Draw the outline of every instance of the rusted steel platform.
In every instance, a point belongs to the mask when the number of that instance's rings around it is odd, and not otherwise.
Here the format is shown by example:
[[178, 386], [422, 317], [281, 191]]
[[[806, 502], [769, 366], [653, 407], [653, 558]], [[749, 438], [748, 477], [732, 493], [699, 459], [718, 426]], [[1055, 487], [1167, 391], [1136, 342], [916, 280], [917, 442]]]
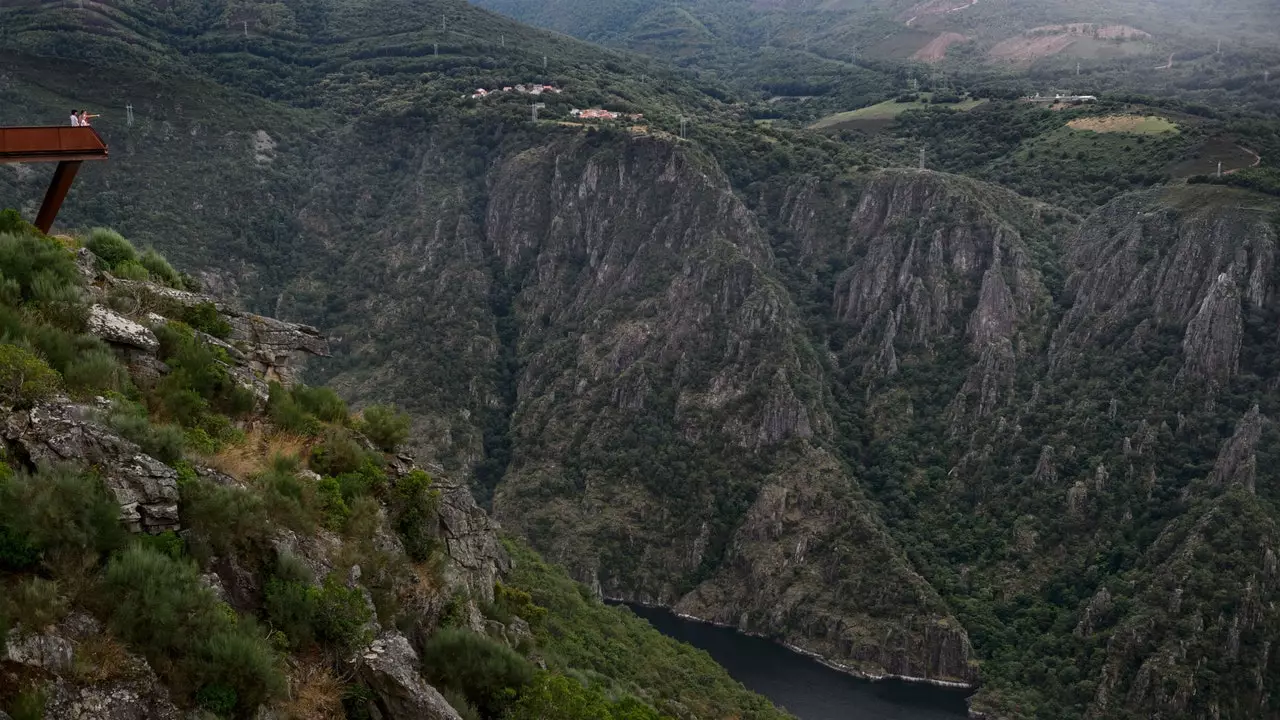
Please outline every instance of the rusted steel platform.
[[54, 162], [58, 164], [34, 225], [42, 232], [48, 233], [83, 161], [107, 160], [108, 147], [92, 127], [51, 126], [47, 127], [0, 127], [0, 163]]

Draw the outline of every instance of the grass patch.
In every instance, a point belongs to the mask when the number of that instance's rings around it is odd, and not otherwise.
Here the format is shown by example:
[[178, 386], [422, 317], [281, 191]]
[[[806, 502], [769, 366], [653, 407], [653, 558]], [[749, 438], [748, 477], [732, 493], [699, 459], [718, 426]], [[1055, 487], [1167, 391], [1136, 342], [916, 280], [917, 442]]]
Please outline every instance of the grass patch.
[[854, 126], [870, 121], [881, 125], [897, 117], [908, 110], [919, 110], [929, 108], [945, 108], [960, 111], [969, 111], [985, 103], [985, 99], [966, 98], [954, 103], [931, 103], [931, 93], [921, 93], [918, 100], [903, 102], [894, 99], [855, 110], [832, 114], [817, 121], [811, 125], [809, 129], [834, 129], [843, 126]]
[[1077, 118], [1068, 122], [1067, 125], [1074, 130], [1101, 133], [1121, 133], [1141, 135], [1154, 135], [1179, 132], [1178, 125], [1165, 118], [1158, 116], [1119, 115]]

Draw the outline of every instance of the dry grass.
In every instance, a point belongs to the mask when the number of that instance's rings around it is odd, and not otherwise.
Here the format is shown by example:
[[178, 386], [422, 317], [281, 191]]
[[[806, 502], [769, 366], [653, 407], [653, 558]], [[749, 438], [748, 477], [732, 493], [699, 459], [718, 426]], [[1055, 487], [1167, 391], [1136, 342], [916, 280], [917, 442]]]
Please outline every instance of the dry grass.
[[290, 671], [290, 698], [278, 707], [284, 717], [293, 720], [343, 720], [345, 716], [342, 704], [343, 684], [328, 665], [320, 657], [300, 659]]
[[129, 678], [137, 672], [137, 666], [122, 644], [109, 635], [104, 634], [90, 637], [81, 642], [77, 647], [74, 654], [74, 673], [78, 681], [91, 685]]
[[1178, 126], [1163, 117], [1155, 116], [1123, 115], [1078, 118], [1066, 123], [1069, 127], [1075, 130], [1091, 131], [1097, 133], [1123, 133], [1149, 135], [1178, 132]]
[[291, 433], [279, 432], [266, 433], [258, 426], [248, 432], [242, 442], [224, 447], [214, 455], [201, 458], [203, 464], [243, 482], [265, 470], [273, 457], [278, 455], [295, 458], [300, 460], [304, 458], [311, 442], [309, 438]]

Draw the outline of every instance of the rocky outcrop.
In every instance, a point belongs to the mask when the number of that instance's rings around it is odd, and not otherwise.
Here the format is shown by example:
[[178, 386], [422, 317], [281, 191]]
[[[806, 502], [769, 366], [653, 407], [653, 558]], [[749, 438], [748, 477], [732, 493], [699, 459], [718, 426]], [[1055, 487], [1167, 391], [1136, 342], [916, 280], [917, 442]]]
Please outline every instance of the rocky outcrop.
[[1256, 450], [1264, 425], [1269, 421], [1260, 414], [1258, 405], [1254, 405], [1250, 411], [1239, 421], [1231, 438], [1223, 443], [1210, 477], [1212, 483], [1220, 487], [1241, 486], [1251, 493], [1255, 493], [1255, 480], [1257, 473], [1257, 461]]
[[419, 660], [411, 645], [404, 636], [394, 632], [384, 634], [357, 655], [354, 661], [359, 678], [375, 695], [374, 704], [385, 720], [462, 720], [458, 714], [440, 694], [419, 675]]
[[39, 405], [28, 411], [11, 412], [4, 420], [0, 430], [5, 441], [18, 450], [22, 459], [29, 464], [51, 464], [73, 462], [95, 467], [107, 488], [114, 494], [121, 506], [121, 519], [135, 532], [157, 533], [179, 528], [177, 474], [172, 468], [143, 453], [137, 445], [116, 435], [98, 423], [96, 410], [64, 399], [59, 399]]
[[1219, 384], [1234, 375], [1240, 347], [1242, 303], [1258, 308], [1274, 296], [1272, 270], [1275, 264], [1276, 232], [1263, 216], [1223, 203], [1180, 202], [1177, 191], [1155, 190], [1121, 196], [1092, 215], [1069, 242], [1066, 257], [1069, 273], [1067, 289], [1074, 301], [1054, 335], [1051, 359], [1056, 366], [1078, 355], [1101, 339], [1113, 346], [1123, 345], [1151, 326], [1133, 323], [1133, 319], [1148, 316], [1155, 322], [1185, 328], [1183, 377]]
[[120, 315], [100, 305], [94, 305], [90, 308], [87, 331], [112, 344], [134, 348], [153, 354], [159, 347], [159, 343], [154, 334], [149, 328]]
[[771, 476], [736, 532], [719, 573], [679, 601], [676, 611], [778, 639], [870, 678], [889, 675], [969, 684], [978, 678], [967, 634], [930, 585], [911, 568], [874, 514], [848, 486], [836, 462], [816, 450], [784, 472]]

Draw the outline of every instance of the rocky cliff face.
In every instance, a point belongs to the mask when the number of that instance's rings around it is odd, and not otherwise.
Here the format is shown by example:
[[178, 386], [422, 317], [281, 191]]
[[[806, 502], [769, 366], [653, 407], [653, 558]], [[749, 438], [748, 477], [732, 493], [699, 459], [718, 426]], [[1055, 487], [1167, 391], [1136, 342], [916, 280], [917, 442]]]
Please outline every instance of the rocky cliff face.
[[649, 138], [602, 146], [579, 138], [515, 156], [494, 173], [485, 235], [504, 273], [518, 284], [513, 306], [524, 321], [514, 339], [521, 366], [512, 421], [513, 461], [494, 500], [498, 517], [609, 596], [673, 605], [692, 614], [778, 637], [872, 675], [893, 674], [967, 681], [975, 677], [964, 632], [886, 532], [846, 466], [817, 447], [834, 433], [821, 362], [777, 273], [768, 237], [713, 164], [692, 148]]
[[[370, 587], [393, 593], [402, 604], [399, 622], [417, 641], [433, 630], [453, 593], [464, 599], [461, 621], [482, 631], [486, 624], [476, 604], [494, 601], [495, 582], [511, 567], [494, 525], [463, 484], [438, 482], [435, 514], [421, 519], [441, 544], [439, 587], [430, 585], [409, 569], [404, 546], [389, 524], [386, 508], [379, 507], [371, 519], [374, 551], [358, 546], [362, 539], [317, 528], [312, 534], [274, 525], [251, 529], [266, 536], [272, 554], [293, 557], [320, 581], [333, 576], [345, 577], [345, 587], [358, 590], [367, 606], [369, 643], [343, 661], [349, 674], [369, 689], [369, 704], [382, 718], [458, 720], [459, 714], [422, 676], [417, 654], [401, 630], [380, 628]], [[173, 541], [191, 543], [209, 539], [183, 523], [191, 499], [180, 490], [180, 467], [189, 473], [185, 487], [206, 483], [247, 499], [256, 473], [241, 471], [230, 474], [184, 460], [168, 464], [148, 454], [107, 420], [114, 403], [101, 397], [87, 403], [57, 395], [24, 409], [0, 406], [0, 445], [5, 471], [52, 466], [90, 467], [118, 505], [121, 523], [136, 535], [170, 533]], [[166, 685], [144, 657], [128, 649], [85, 609], [98, 610], [90, 592], [82, 589], [58, 599], [60, 620], [47, 626], [9, 625], [0, 641], [0, 689], [7, 704], [18, 686], [40, 686], [44, 716], [87, 720], [172, 719], [195, 716], [175, 705], [176, 691]], [[128, 364], [135, 382], [153, 382], [172, 372], [158, 354], [157, 330], [195, 306], [214, 307], [229, 329], [226, 342], [199, 332], [203, 342], [222, 351], [230, 376], [264, 402], [269, 381], [291, 384], [300, 372], [300, 355], [327, 355], [327, 342], [316, 329], [243, 312], [208, 296], [175, 290], [152, 283], [121, 280], [96, 269], [94, 259], [81, 251], [80, 264], [90, 302], [87, 328]], [[228, 551], [202, 560], [200, 580], [230, 612], [261, 613], [266, 592], [259, 548], [251, 552]], [[259, 716], [311, 717], [310, 712], [341, 713], [340, 697], [320, 697], [317, 705], [259, 710]], [[417, 469], [409, 457], [401, 456], [389, 462], [385, 474], [394, 485]], [[246, 428], [260, 430], [271, 422], [259, 411], [245, 421]], [[305, 470], [302, 483], [320, 482], [320, 475]], [[252, 512], [255, 504], [247, 500], [231, 512]], [[224, 539], [219, 547], [234, 548], [243, 538]], [[295, 673], [308, 662], [292, 658], [289, 667]], [[529, 633], [526, 625], [514, 628], [512, 638]], [[306, 685], [306, 678], [290, 677], [295, 689]]]

